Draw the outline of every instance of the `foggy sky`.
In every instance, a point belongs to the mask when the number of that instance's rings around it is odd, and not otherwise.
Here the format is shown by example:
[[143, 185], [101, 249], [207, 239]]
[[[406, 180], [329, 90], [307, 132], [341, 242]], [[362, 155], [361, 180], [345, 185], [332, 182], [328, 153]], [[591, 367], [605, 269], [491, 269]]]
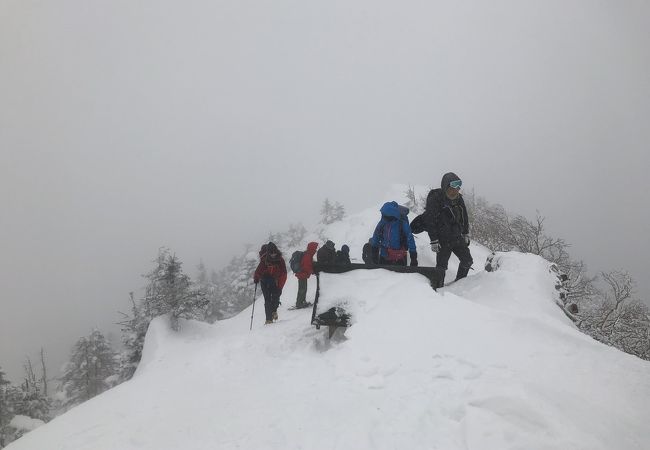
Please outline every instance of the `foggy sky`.
[[44, 345], [55, 368], [65, 361], [75, 340], [95, 327], [116, 332], [117, 310], [128, 311], [128, 292], [140, 289], [160, 245], [172, 248], [192, 275], [200, 259], [217, 270], [247, 243], [259, 244], [270, 231], [282, 231], [292, 222], [314, 223], [324, 197], [343, 203], [350, 212], [368, 207], [394, 182], [437, 186], [443, 173], [452, 170], [479, 194], [513, 212], [533, 217], [537, 209], [547, 218], [548, 232], [572, 243], [572, 257], [584, 260], [591, 271], [627, 269], [638, 282], [639, 296], [650, 299], [647, 271], [650, 240], [647, 236], [650, 96], [650, 6], [644, 1], [497, 1], [491, 2], [281, 1], [63, 1], [0, 0], [0, 282], [0, 365], [17, 381], [25, 354], [34, 357]]

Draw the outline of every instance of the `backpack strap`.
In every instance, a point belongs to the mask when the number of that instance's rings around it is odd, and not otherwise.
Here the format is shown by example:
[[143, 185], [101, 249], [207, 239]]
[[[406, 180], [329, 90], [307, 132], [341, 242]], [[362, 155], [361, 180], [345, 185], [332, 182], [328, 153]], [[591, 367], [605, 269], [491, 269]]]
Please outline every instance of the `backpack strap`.
[[408, 238], [407, 233], [405, 227], [405, 222], [408, 223], [408, 219], [406, 218], [400, 218], [400, 249], [404, 249], [408, 248]]

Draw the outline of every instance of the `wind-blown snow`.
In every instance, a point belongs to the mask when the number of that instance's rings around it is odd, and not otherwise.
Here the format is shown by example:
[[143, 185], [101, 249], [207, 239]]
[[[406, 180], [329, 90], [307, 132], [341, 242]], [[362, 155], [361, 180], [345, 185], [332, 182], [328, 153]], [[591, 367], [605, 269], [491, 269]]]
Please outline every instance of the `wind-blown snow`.
[[[133, 379], [69, 411], [10, 445], [10, 450], [33, 449], [85, 450], [172, 449], [550, 449], [650, 449], [650, 363], [599, 343], [579, 332], [556, 305], [555, 280], [547, 262], [536, 256], [514, 253], [501, 254], [499, 270], [489, 273], [481, 270], [488, 250], [472, 244], [476, 270], [466, 279], [434, 293], [424, 276], [376, 270], [321, 276], [322, 302], [345, 303], [355, 317], [343, 340], [327, 340], [327, 330], [315, 330], [310, 324], [311, 310], [287, 310], [295, 301], [297, 282], [291, 275], [284, 291], [277, 324], [263, 326], [263, 300], [257, 300], [253, 330], [249, 331], [251, 309], [213, 325], [184, 321], [181, 333], [171, 333], [165, 318], [156, 319], [150, 326], [141, 365]], [[339, 246], [347, 242], [357, 254], [379, 216], [378, 207], [328, 227], [328, 234]], [[424, 236], [419, 241], [420, 263], [429, 265], [433, 259]]]

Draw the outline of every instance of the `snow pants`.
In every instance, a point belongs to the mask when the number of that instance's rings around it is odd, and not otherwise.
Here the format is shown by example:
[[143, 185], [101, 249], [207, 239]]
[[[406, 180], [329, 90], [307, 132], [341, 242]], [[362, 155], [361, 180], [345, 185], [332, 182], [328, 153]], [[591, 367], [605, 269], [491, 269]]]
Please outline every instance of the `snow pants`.
[[456, 277], [456, 280], [466, 277], [473, 263], [473, 260], [468, 246], [461, 240], [451, 243], [443, 243], [439, 251], [436, 256], [436, 267], [440, 272], [442, 278], [438, 287], [444, 286], [444, 275], [448, 267], [448, 262], [452, 253], [458, 257], [459, 261], [459, 266]]
[[260, 281], [261, 287], [265, 302], [265, 313], [267, 321], [273, 321], [273, 313], [277, 311], [279, 304], [281, 292], [275, 279], [269, 276], [264, 276]]
[[298, 290], [296, 302], [296, 307], [302, 307], [306, 303], [307, 285], [307, 279], [298, 279]]

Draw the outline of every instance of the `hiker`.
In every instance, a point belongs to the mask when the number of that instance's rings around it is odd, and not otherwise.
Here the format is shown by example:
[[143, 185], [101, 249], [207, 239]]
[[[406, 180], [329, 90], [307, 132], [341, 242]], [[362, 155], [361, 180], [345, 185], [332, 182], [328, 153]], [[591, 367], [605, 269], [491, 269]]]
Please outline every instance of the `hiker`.
[[287, 277], [286, 265], [281, 252], [273, 242], [270, 242], [260, 250], [260, 261], [254, 275], [254, 284], [261, 283], [261, 288], [265, 302], [265, 309], [266, 319], [265, 324], [271, 324], [274, 320], [278, 320], [277, 310], [279, 305], [283, 287], [286, 281]]
[[372, 238], [370, 238], [367, 243], [363, 245], [362, 252], [362, 260], [363, 260], [365, 264], [376, 264], [376, 261], [373, 260], [372, 245]]
[[456, 280], [466, 277], [473, 263], [472, 257], [469, 248], [469, 224], [467, 210], [462, 196], [459, 192], [463, 182], [456, 174], [449, 172], [442, 177], [441, 188], [431, 190], [428, 194], [425, 211], [423, 215], [424, 227], [429, 236], [432, 251], [436, 253], [436, 267], [441, 274], [441, 278], [438, 287], [444, 286], [444, 278], [450, 256], [453, 252], [459, 259], [459, 265]]
[[294, 274], [298, 279], [298, 290], [296, 302], [296, 308], [303, 308], [310, 305], [306, 302], [307, 286], [307, 280], [313, 273], [313, 259], [319, 244], [315, 242], [310, 242], [300, 261], [300, 271]]
[[318, 250], [316, 255], [318, 263], [325, 264], [334, 264], [336, 260], [336, 255], [335, 244], [331, 240], [327, 240], [325, 244]]
[[350, 251], [349, 246], [344, 244], [339, 251], [336, 252], [336, 258], [335, 263], [338, 264], [344, 265], [345, 264], [351, 264], [351, 262], [349, 254]]
[[378, 260], [379, 264], [392, 265], [407, 265], [407, 248], [411, 258], [411, 266], [418, 266], [415, 242], [408, 220], [402, 217], [399, 205], [393, 201], [384, 204], [380, 210], [382, 216], [376, 227], [371, 240], [372, 250], [374, 254], [378, 253]]

